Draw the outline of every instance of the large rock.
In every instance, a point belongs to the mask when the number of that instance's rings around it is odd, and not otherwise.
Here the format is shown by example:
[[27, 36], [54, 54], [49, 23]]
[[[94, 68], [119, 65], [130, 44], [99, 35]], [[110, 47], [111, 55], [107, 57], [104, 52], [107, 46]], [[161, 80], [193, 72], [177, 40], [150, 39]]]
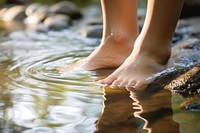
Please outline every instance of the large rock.
[[62, 1], [60, 2], [55, 4], [51, 6], [51, 10], [53, 13], [64, 14], [68, 15], [73, 19], [77, 19], [81, 18], [82, 15], [81, 14], [77, 7], [74, 3], [67, 1]]
[[101, 25], [89, 25], [85, 26], [77, 30], [78, 33], [85, 37], [92, 38], [101, 38], [102, 36], [103, 26]]
[[[196, 38], [190, 38], [190, 39], [180, 42], [173, 47], [172, 50], [172, 57], [175, 62], [176, 67], [167, 70], [162, 72], [159, 77], [156, 78], [153, 83], [152, 83], [147, 87], [147, 91], [153, 92], [157, 92], [163, 89], [166, 89], [171, 91], [180, 95], [185, 99], [183, 103], [179, 106], [183, 109], [193, 110], [198, 111], [200, 110], [200, 62], [200, 40]], [[177, 66], [182, 66], [180, 67]]]
[[36, 10], [33, 14], [26, 18], [25, 23], [28, 24], [38, 24], [42, 22], [47, 18], [50, 13], [50, 10], [48, 6], [41, 6], [40, 8]]
[[38, 10], [41, 6], [40, 4], [34, 3], [32, 4], [31, 4], [27, 7], [26, 12], [25, 12], [27, 16], [30, 16]]
[[70, 18], [68, 16], [64, 15], [52, 15], [54, 16], [50, 16], [45, 19], [44, 24], [46, 26], [50, 29], [53, 30], [62, 30], [66, 28], [68, 28], [70, 20]]
[[189, 39], [178, 44], [172, 48], [172, 57], [175, 61], [176, 65], [183, 67], [189, 67], [197, 64], [200, 63], [200, 40], [195, 38], [190, 38], [192, 39]]
[[5, 21], [23, 21], [26, 17], [25, 10], [26, 10], [25, 6], [16, 6], [12, 7], [5, 11], [4, 15], [2, 16], [2, 20]]

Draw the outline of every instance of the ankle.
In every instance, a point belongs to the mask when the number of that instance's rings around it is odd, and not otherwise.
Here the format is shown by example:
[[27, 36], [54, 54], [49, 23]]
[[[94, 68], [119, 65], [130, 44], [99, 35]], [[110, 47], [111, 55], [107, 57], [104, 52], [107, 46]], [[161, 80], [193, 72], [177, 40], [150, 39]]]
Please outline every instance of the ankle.
[[167, 64], [171, 56], [171, 48], [160, 49], [158, 48], [159, 49], [149, 50], [145, 50], [143, 51], [147, 57], [149, 57], [155, 60], [158, 64], [165, 65]]
[[132, 48], [133, 48], [133, 44], [137, 37], [137, 35], [131, 35], [124, 33], [120, 32], [122, 33], [118, 32], [120, 33], [111, 33], [102, 38], [102, 43], [107, 44], [107, 43], [112, 44], [121, 45], [119, 44], [129, 46]]

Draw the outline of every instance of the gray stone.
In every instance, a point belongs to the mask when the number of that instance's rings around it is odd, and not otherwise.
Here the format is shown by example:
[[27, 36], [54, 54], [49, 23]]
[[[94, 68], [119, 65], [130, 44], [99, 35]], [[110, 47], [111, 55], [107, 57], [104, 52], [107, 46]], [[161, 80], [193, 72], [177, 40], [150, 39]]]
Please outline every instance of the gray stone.
[[34, 4], [30, 4], [27, 8], [25, 12], [27, 16], [30, 16], [35, 12], [41, 7], [41, 5], [36, 3], [32, 3]]
[[40, 23], [36, 25], [27, 25], [27, 28], [38, 32], [41, 32], [45, 33], [49, 31], [49, 28], [45, 25], [42, 23]]
[[84, 24], [85, 22], [85, 25], [103, 25], [103, 21], [102, 18], [90, 18], [86, 20], [85, 20]]
[[62, 1], [60, 2], [55, 4], [51, 6], [51, 12], [60, 14], [64, 14], [68, 15], [73, 19], [77, 19], [81, 18], [82, 15], [81, 14], [77, 7], [74, 3], [67, 1]]
[[190, 38], [192, 39], [189, 39], [178, 44], [172, 48], [172, 57], [175, 61], [176, 65], [186, 67], [192, 66], [197, 64], [200, 63], [200, 40], [195, 38]]
[[3, 17], [2, 15], [2, 20], [5, 21], [22, 21], [26, 18], [25, 9], [26, 9], [25, 6], [15, 6], [10, 8], [4, 13]]
[[38, 24], [45, 20], [50, 13], [50, 10], [48, 6], [41, 6], [40, 8], [36, 10], [33, 14], [25, 19], [25, 23], [28, 24]]
[[61, 30], [67, 28], [68, 28], [70, 20], [71, 19], [67, 16], [65, 15], [61, 15], [62, 14], [58, 15], [55, 15], [47, 17], [44, 22], [44, 25], [48, 27], [49, 29], [54, 30]]
[[103, 26], [101, 25], [94, 25], [90, 26], [85, 26], [85, 27], [78, 30], [77, 32], [83, 36], [85, 37], [94, 38], [101, 38], [102, 36]]

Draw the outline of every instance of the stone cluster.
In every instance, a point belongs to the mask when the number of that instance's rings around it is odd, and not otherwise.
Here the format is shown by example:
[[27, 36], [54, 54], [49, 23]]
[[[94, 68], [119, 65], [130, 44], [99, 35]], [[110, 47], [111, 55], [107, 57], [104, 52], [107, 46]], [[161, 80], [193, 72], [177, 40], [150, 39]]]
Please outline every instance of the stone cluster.
[[23, 22], [27, 25], [33, 25], [38, 26], [39, 30], [60, 30], [68, 28], [71, 24], [72, 21], [78, 19], [82, 17], [82, 15], [78, 8], [74, 3], [67, 1], [62, 1], [55, 4], [49, 6], [47, 5], [42, 5], [35, 3], [28, 5], [29, 6], [23, 5], [18, 5], [2, 7], [0, 11], [0, 20], [7, 22], [15, 21], [19, 21]]

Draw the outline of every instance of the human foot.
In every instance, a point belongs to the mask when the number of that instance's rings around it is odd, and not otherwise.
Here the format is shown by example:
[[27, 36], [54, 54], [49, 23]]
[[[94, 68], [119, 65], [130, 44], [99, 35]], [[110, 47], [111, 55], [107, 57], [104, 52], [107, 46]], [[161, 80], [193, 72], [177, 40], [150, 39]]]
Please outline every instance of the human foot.
[[123, 36], [117, 36], [111, 35], [104, 41], [102, 41], [102, 42], [99, 47], [98, 47], [87, 57], [73, 64], [65, 66], [66, 67], [59, 68], [60, 71], [66, 71], [70, 69], [75, 67], [79, 67], [85, 70], [94, 70], [104, 68], [110, 68], [119, 67], [131, 53], [133, 48], [133, 44], [134, 40]]
[[162, 55], [163, 56], [158, 56], [151, 53], [149, 53], [145, 51], [141, 52], [133, 51], [132, 53], [120, 67], [109, 76], [108, 77], [104, 79], [99, 81], [99, 83], [104, 85], [109, 86], [113, 88], [125, 88], [129, 90], [139, 90], [145, 88], [148, 84], [152, 82], [159, 73], [168, 68], [173, 64], [170, 58], [170, 52], [167, 52]]

